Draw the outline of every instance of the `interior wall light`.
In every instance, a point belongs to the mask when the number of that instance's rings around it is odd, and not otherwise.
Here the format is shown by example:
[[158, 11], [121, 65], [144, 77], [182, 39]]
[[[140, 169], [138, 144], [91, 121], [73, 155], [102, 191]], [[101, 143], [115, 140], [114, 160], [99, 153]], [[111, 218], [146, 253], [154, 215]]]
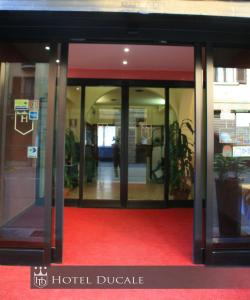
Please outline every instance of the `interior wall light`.
[[128, 63], [128, 61], [127, 60], [123, 60], [122, 64], [125, 65], [129, 64]]
[[124, 47], [124, 52], [128, 53], [130, 50], [127, 46], [125, 49]]
[[50, 46], [46, 45], [45, 48], [45, 50], [49, 51], [50, 50]]

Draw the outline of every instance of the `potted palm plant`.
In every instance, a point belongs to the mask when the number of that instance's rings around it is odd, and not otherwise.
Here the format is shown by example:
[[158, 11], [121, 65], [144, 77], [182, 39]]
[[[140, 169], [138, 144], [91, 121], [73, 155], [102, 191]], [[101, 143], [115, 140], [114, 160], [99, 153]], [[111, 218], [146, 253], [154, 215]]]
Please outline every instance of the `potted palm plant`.
[[193, 149], [192, 151], [193, 144], [189, 140], [187, 136], [184, 132], [185, 129], [193, 136], [194, 132], [192, 125], [192, 121], [188, 119], [184, 119], [181, 123], [174, 121], [169, 127], [169, 136], [170, 176], [170, 192], [173, 196], [174, 200], [183, 200], [188, 199], [190, 193], [192, 188], [193, 176], [194, 171], [193, 162]]
[[239, 176], [245, 171], [246, 167], [245, 163], [239, 158], [229, 157], [225, 157], [221, 154], [216, 154], [214, 160], [214, 170], [217, 175], [215, 179], [216, 192], [217, 202], [218, 216], [219, 230], [221, 236], [236, 236], [240, 235], [241, 223], [241, 209], [242, 195], [241, 184], [242, 180]]
[[67, 129], [65, 133], [65, 161], [64, 182], [64, 186], [65, 196], [68, 196], [67, 195], [71, 189], [73, 189], [78, 186], [78, 163], [77, 146], [77, 142], [74, 133], [71, 129]]

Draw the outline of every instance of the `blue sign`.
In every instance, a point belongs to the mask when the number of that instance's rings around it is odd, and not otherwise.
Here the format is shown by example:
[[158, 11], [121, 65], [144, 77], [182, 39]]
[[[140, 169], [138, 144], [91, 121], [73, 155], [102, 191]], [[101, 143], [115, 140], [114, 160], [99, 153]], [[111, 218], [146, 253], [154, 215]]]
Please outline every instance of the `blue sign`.
[[28, 146], [27, 151], [27, 157], [30, 158], [37, 158], [38, 154], [38, 147], [34, 146]]
[[35, 120], [38, 120], [38, 111], [30, 111], [29, 114], [29, 120], [33, 120], [31, 121]]

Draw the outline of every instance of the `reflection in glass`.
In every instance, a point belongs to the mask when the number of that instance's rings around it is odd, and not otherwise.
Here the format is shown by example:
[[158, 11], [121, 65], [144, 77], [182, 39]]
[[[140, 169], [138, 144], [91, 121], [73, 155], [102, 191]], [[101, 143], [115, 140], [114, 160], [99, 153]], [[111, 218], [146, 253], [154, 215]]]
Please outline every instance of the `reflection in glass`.
[[84, 199], [89, 200], [120, 200], [120, 149], [121, 117], [121, 89], [117, 87], [99, 87], [86, 87], [85, 102], [85, 148], [84, 171], [84, 185], [83, 189], [84, 193]]
[[[228, 59], [227, 64], [220, 68], [225, 74], [228, 73], [225, 81], [230, 82], [234, 81], [234, 84], [220, 84], [222, 81], [214, 83], [213, 89], [214, 93], [213, 101], [214, 113], [213, 123], [214, 131], [214, 166], [213, 207], [213, 224], [212, 233], [213, 237], [233, 237], [246, 236], [250, 234], [250, 174], [249, 170], [250, 162], [250, 83], [250, 69], [244, 69], [244, 72], [238, 71], [243, 69], [237, 68], [237, 62], [231, 60], [227, 55], [223, 55], [223, 60]], [[219, 60], [218, 60], [220, 49], [215, 50], [216, 64], [214, 70], [215, 74], [218, 73]], [[245, 81], [240, 81], [236, 75], [232, 80], [233, 74], [245, 74]], [[226, 49], [222, 53], [227, 54]], [[237, 49], [233, 50], [237, 53]]]

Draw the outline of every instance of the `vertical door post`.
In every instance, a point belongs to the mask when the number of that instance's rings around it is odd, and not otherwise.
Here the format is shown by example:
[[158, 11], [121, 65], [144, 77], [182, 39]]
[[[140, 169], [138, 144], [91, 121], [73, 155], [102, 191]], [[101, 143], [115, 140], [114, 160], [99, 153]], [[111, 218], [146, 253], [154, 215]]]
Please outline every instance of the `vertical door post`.
[[206, 152], [207, 158], [207, 187], [208, 187], [206, 195], [207, 200], [206, 203], [206, 253], [211, 253], [210, 249], [212, 245], [212, 234], [213, 202], [212, 204], [214, 190], [213, 187], [214, 182], [213, 181], [213, 166], [214, 144], [214, 140], [213, 117], [213, 77], [214, 79], [213, 72], [213, 53], [212, 47], [208, 44], [206, 51], [206, 100], [207, 108], [206, 106], [207, 114], [207, 154]]
[[81, 85], [81, 94], [80, 113], [80, 156], [79, 179], [79, 206], [83, 205], [84, 204], [83, 193], [84, 172], [85, 166], [84, 159], [85, 161], [85, 99], [86, 89], [85, 85]]
[[0, 62], [1, 63], [0, 76], [0, 221], [1, 221], [3, 217], [4, 203], [4, 164], [5, 155], [6, 127], [6, 120], [7, 104], [4, 95], [5, 86], [5, 82], [6, 64]]
[[122, 104], [121, 111], [122, 109], [121, 116], [121, 150], [120, 157], [122, 158], [120, 162], [121, 173], [120, 178], [120, 198], [122, 208], [127, 206], [128, 194], [128, 139], [129, 121], [128, 123], [129, 117], [129, 89], [128, 85], [122, 85]]
[[170, 175], [170, 170], [169, 151], [169, 122], [170, 102], [170, 94], [169, 87], [165, 87], [165, 122], [164, 133], [165, 137], [164, 154], [164, 201], [166, 204], [167, 207], [169, 203], [169, 182], [171, 174]]
[[46, 245], [45, 258], [45, 263], [50, 263], [51, 261], [52, 228], [51, 206], [52, 204], [52, 192], [53, 170], [53, 154], [54, 132], [54, 125], [56, 88], [57, 66], [56, 59], [57, 61], [57, 45], [53, 44], [52, 49], [49, 66], [48, 91], [48, 109], [46, 126], [47, 132], [46, 136], [45, 157], [45, 210], [47, 213], [45, 216], [45, 241]]
[[193, 233], [193, 259], [194, 263], [203, 263], [203, 239], [204, 241], [203, 232], [203, 188], [205, 172], [204, 165], [204, 151], [205, 153], [204, 144], [204, 123], [205, 113], [204, 108], [203, 85], [203, 80], [202, 57], [202, 49], [200, 45], [196, 45], [194, 53], [195, 55], [195, 64], [194, 68], [195, 72], [195, 134], [195, 158], [194, 187], [195, 191], [194, 200], [194, 219], [193, 226], [194, 224]]
[[57, 262], [61, 262], [63, 253], [63, 221], [64, 199], [64, 182], [65, 144], [65, 126], [66, 104], [67, 71], [68, 49], [68, 44], [66, 43], [61, 45], [60, 50], [60, 65], [58, 77], [58, 87], [57, 110], [57, 115], [56, 126], [57, 132], [55, 140], [56, 144], [56, 177], [55, 200], [55, 250], [53, 259]]

